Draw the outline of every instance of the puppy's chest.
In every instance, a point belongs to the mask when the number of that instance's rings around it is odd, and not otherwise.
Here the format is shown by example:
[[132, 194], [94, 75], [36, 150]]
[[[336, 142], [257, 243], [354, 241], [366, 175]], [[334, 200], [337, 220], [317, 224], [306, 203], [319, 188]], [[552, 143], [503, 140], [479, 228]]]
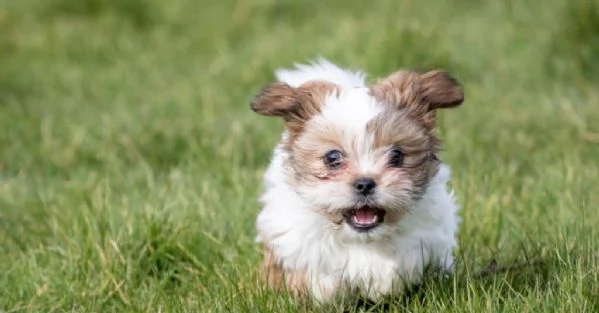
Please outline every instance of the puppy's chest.
[[382, 251], [369, 247], [350, 247], [335, 257], [329, 258], [330, 273], [334, 273], [338, 276], [351, 281], [359, 280], [362, 281], [386, 279], [393, 279], [398, 269], [398, 261], [395, 255], [392, 251]]

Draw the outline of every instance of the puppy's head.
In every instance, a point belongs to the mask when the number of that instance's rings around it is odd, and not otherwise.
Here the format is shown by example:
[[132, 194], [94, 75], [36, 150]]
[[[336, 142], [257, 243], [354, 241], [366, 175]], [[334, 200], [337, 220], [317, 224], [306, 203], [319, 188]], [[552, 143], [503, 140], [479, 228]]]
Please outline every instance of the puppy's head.
[[285, 121], [286, 131], [282, 144], [288, 155], [285, 164], [288, 182], [309, 205], [314, 210], [326, 217], [342, 231], [352, 236], [383, 234], [391, 229], [424, 193], [429, 182], [437, 172], [439, 161], [436, 156], [440, 143], [434, 133], [436, 110], [458, 106], [463, 102], [463, 92], [458, 82], [446, 72], [436, 71], [421, 73], [413, 71], [399, 71], [367, 87], [347, 89], [330, 82], [320, 81], [309, 81], [295, 88], [280, 82], [267, 85], [251, 103], [251, 109], [261, 115], [281, 117]]

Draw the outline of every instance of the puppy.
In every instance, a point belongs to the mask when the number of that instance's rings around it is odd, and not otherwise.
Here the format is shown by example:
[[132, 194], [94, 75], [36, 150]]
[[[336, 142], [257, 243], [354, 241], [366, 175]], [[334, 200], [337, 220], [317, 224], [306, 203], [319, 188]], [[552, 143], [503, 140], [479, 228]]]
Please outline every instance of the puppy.
[[453, 263], [452, 252], [459, 223], [458, 208], [453, 195], [446, 187], [451, 172], [439, 159], [440, 141], [435, 133], [436, 110], [458, 106], [463, 102], [463, 92], [458, 82], [447, 72], [437, 70], [425, 72], [400, 70], [373, 84], [366, 84], [364, 73], [341, 69], [323, 58], [313, 63], [277, 72], [278, 81], [265, 86], [251, 102], [251, 109], [260, 115], [281, 117], [286, 125], [264, 178], [264, 191], [260, 199], [263, 207], [257, 218], [258, 241], [263, 245], [264, 255], [262, 271], [268, 285], [279, 290], [285, 289], [294, 296], [310, 296], [320, 304], [340, 295], [355, 294], [375, 301], [383, 296], [400, 295], [408, 285], [419, 283], [426, 268], [432, 267], [449, 271]]

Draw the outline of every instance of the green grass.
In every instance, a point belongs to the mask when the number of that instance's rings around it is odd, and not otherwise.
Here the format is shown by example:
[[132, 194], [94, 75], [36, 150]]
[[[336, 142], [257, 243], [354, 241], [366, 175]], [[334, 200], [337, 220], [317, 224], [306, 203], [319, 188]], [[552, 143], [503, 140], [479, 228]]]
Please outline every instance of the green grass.
[[322, 55], [342, 65], [363, 68], [376, 78], [400, 67], [449, 69], [462, 81], [466, 91], [465, 105], [440, 115], [440, 132], [445, 142], [444, 160], [452, 166], [463, 222], [460, 234], [456, 274], [447, 281], [427, 280], [420, 292], [403, 299], [386, 301], [389, 312], [599, 312], [599, 142], [599, 23], [599, 6], [591, 0], [475, 1], [323, 1], [259, 0], [255, 1], [127, 0], [0, 0], [0, 312], [334, 312], [358, 310], [350, 303], [337, 303], [321, 310], [263, 290], [255, 275], [261, 252], [253, 241], [262, 173], [282, 127], [281, 122], [251, 114], [247, 102], [260, 87], [273, 79], [273, 69]]

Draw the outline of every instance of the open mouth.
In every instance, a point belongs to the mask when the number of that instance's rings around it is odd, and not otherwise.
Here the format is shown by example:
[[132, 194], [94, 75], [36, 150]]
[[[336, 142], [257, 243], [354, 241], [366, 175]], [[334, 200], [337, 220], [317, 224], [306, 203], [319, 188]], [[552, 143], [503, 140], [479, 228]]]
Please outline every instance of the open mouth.
[[385, 211], [374, 207], [366, 206], [362, 206], [362, 207], [351, 209], [345, 212], [344, 216], [347, 223], [353, 228], [359, 232], [366, 232], [375, 228], [381, 224], [384, 220]]

